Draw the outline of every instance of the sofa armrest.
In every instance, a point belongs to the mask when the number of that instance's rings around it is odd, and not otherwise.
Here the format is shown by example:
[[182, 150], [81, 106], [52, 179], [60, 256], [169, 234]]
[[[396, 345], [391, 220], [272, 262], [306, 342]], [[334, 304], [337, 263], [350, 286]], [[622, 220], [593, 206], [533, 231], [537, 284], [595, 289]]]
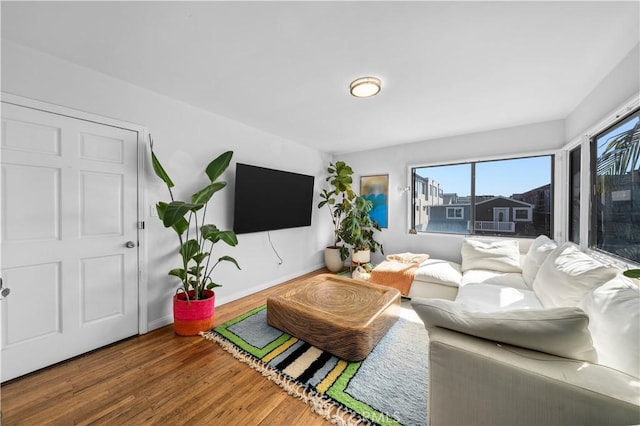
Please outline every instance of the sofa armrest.
[[429, 336], [429, 400], [428, 413], [430, 425], [575, 425], [620, 425], [640, 423], [640, 380], [619, 371], [596, 364], [568, 359], [474, 337], [439, 327], [428, 328]]

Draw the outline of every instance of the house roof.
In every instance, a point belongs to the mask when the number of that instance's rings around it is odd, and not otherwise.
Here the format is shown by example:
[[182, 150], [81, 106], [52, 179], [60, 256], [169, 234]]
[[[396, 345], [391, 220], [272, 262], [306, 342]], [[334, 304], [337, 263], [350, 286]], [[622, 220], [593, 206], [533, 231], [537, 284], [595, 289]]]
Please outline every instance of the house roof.
[[[347, 152], [566, 118], [639, 41], [640, 2], [634, 1], [489, 1], [329, 2], [311, 1], [261, 2], [210, 1], [74, 2], [15, 2], [0, 2], [2, 38], [162, 94], [275, 135], [330, 153]], [[356, 78], [371, 75], [382, 78], [382, 92], [371, 99], [356, 99], [348, 94], [349, 83]]]
[[505, 197], [501, 196], [497, 196], [492, 198], [482, 201], [476, 203], [476, 206], [483, 204], [495, 202], [497, 200], [503, 200], [507, 201], [511, 204], [518, 204], [523, 206], [524, 207], [534, 207], [534, 205], [532, 204], [510, 198]]

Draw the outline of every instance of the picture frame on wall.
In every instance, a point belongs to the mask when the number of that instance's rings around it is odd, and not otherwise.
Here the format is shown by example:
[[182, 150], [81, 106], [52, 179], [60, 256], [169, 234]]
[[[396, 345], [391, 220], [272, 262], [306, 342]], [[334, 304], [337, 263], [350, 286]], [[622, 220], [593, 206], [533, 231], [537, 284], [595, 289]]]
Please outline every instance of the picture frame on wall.
[[389, 183], [389, 178], [388, 174], [382, 174], [378, 175], [361, 176], [360, 181], [360, 195], [373, 203], [373, 207], [369, 214], [372, 220], [376, 221], [381, 228], [388, 228], [388, 205]]

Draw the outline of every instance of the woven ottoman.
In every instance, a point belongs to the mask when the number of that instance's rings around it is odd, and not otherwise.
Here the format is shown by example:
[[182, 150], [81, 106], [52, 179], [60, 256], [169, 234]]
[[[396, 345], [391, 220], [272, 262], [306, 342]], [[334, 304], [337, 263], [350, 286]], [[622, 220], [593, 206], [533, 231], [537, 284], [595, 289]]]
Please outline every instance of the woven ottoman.
[[268, 324], [302, 340], [347, 361], [360, 361], [367, 356], [398, 318], [400, 307], [400, 292], [393, 288], [364, 282], [330, 274], [321, 274], [303, 282], [295, 287], [270, 296], [267, 300], [267, 320]]

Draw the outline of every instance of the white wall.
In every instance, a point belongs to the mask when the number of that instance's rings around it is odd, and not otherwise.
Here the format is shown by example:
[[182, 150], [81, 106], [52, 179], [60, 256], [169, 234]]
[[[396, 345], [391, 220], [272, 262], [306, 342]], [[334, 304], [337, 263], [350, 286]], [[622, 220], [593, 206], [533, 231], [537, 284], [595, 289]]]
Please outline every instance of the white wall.
[[640, 90], [640, 42], [632, 49], [620, 63], [615, 66], [612, 70], [600, 83], [596, 88], [586, 95], [584, 99], [565, 120], [565, 140], [569, 142], [599, 122], [610, 113], [619, 107], [632, 96], [638, 97]]
[[[226, 189], [214, 196], [214, 203], [209, 210], [209, 221], [224, 229], [232, 228], [234, 163], [239, 162], [309, 174], [316, 176], [315, 191], [316, 195], [325, 182], [321, 177], [329, 161], [329, 156], [294, 142], [289, 141], [96, 72], [3, 40], [2, 45], [2, 91], [38, 100], [146, 126], [154, 138], [156, 152], [178, 188], [177, 196], [187, 197], [202, 186], [205, 167], [214, 157], [226, 150], [234, 150], [234, 157], [225, 177], [229, 184]], [[236, 258], [242, 267], [240, 272], [232, 264], [223, 264], [216, 271], [214, 280], [224, 285], [216, 291], [218, 305], [323, 266], [322, 250], [331, 241], [331, 228], [320, 211], [314, 207], [311, 227], [272, 231], [271, 240], [285, 263], [279, 265], [265, 233], [239, 235], [239, 245], [233, 249], [221, 244], [215, 247], [214, 254], [227, 254]], [[155, 201], [168, 199], [166, 188], [148, 166], [144, 180], [147, 198], [143, 211], [146, 224], [148, 299], [148, 323], [150, 329], [172, 322], [171, 297], [177, 287], [176, 279], [166, 274], [169, 269], [178, 266], [177, 239], [172, 231], [165, 229], [156, 217], [149, 217]]]
[[[381, 149], [339, 155], [333, 160], [345, 160], [354, 170], [354, 181], [357, 192], [359, 192], [359, 178], [364, 175], [381, 174], [389, 174], [389, 227], [379, 232], [377, 240], [383, 243], [386, 254], [408, 251], [419, 253], [427, 253], [432, 256], [456, 261], [460, 261], [460, 248], [464, 235], [432, 234], [409, 234], [410, 223], [408, 213], [410, 198], [410, 192], [400, 192], [399, 188], [410, 185], [410, 167], [423, 165], [459, 162], [492, 158], [490, 159], [545, 153], [551, 153], [563, 145], [564, 135], [563, 121], [547, 122], [432, 140]], [[378, 261], [382, 259], [382, 254], [376, 252], [372, 259]]]

